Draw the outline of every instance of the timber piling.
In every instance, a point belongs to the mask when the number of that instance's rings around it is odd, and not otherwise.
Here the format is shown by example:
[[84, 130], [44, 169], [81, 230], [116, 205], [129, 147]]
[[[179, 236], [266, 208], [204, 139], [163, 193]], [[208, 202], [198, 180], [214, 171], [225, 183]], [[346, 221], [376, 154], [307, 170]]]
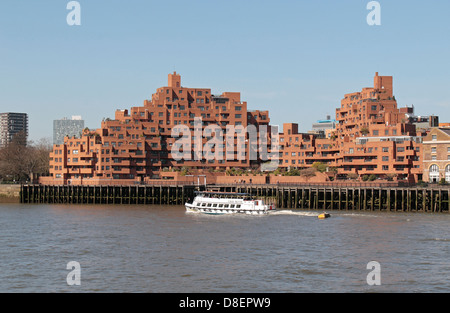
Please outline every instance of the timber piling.
[[[274, 204], [280, 209], [302, 209], [336, 211], [368, 211], [391, 212], [443, 212], [450, 213], [449, 188], [429, 187], [342, 187], [257, 185], [220, 185], [208, 186], [209, 189], [226, 192], [249, 193], [269, 204]], [[113, 186], [77, 186], [73, 185], [63, 186], [31, 185], [21, 186], [20, 199], [21, 203], [36, 204], [40, 203], [57, 204], [148, 204], [171, 205], [183, 205], [194, 197], [196, 192], [200, 187], [189, 185], [159, 185]]]
[[21, 187], [20, 197], [21, 203], [36, 204], [40, 203], [55, 204], [124, 204], [132, 205], [137, 204], [183, 205], [187, 201], [194, 198], [196, 187], [183, 185], [137, 186], [75, 186], [73, 185], [65, 186], [25, 185]]

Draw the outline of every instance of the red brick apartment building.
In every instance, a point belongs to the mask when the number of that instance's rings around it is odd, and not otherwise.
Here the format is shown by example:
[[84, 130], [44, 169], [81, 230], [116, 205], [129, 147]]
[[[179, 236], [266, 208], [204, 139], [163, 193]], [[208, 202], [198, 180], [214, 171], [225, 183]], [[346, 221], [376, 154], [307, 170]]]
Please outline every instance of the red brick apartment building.
[[[196, 159], [199, 146], [205, 146], [209, 141], [203, 130], [210, 125], [216, 125], [225, 133], [227, 126], [241, 126], [245, 128], [252, 125], [258, 134], [256, 140], [259, 140], [261, 126], [266, 126], [270, 135], [269, 120], [269, 111], [248, 111], [246, 102], [241, 101], [239, 92], [226, 92], [220, 95], [213, 95], [210, 88], [186, 88], [181, 85], [181, 76], [175, 72], [168, 75], [168, 86], [157, 89], [151, 100], [146, 100], [142, 107], [133, 107], [129, 110], [116, 110], [114, 121], [109, 119], [102, 121], [100, 129], [90, 131], [86, 129], [80, 138], [65, 138], [63, 145], [55, 145], [50, 155], [50, 177], [41, 179], [41, 183], [60, 184], [77, 184], [84, 183], [101, 184], [113, 180], [119, 180], [124, 183], [140, 182], [150, 178], [157, 178], [164, 169], [187, 167], [196, 168], [247, 168], [259, 163], [259, 159], [250, 159], [250, 147], [247, 136], [244, 141], [239, 140], [235, 133], [233, 139], [234, 148], [226, 147], [224, 142], [208, 150], [216, 157], [209, 157], [200, 151], [200, 157]], [[182, 125], [188, 127], [192, 135], [192, 143], [189, 157], [176, 161], [171, 153], [173, 144], [178, 140], [172, 136], [172, 129]], [[267, 143], [270, 150], [270, 137]], [[201, 120], [199, 126], [194, 123]], [[216, 155], [216, 151], [221, 155]]]
[[[231, 142], [223, 141], [211, 149], [212, 159], [203, 153], [198, 157], [197, 148], [205, 148], [210, 142], [204, 131], [211, 125], [218, 126], [225, 134], [228, 126], [254, 127], [258, 143], [263, 137], [263, 131], [266, 127], [270, 136], [269, 111], [248, 111], [246, 102], [241, 101], [239, 92], [226, 92], [220, 95], [211, 95], [211, 89], [182, 87], [180, 74], [168, 74], [168, 86], [157, 89], [155, 94], [140, 107], [133, 107], [129, 110], [116, 110], [115, 120], [104, 120], [98, 130], [85, 130], [81, 138], [65, 138], [64, 144], [55, 146], [51, 154], [50, 169], [51, 177], [40, 179], [43, 184], [73, 184], [134, 183], [159, 178], [165, 169], [178, 169], [185, 167], [196, 169], [211, 169], [248, 168], [260, 166], [263, 160], [250, 157], [251, 142], [248, 133], [244, 141], [238, 140], [238, 134], [233, 134]], [[380, 76], [376, 73], [373, 86], [345, 95], [336, 111], [336, 128], [329, 138], [316, 133], [298, 133], [298, 124], [292, 123], [283, 124], [283, 133], [279, 133], [279, 168], [309, 168], [317, 161], [337, 170], [337, 177], [373, 175], [382, 178], [406, 179], [410, 181], [424, 180], [422, 139], [425, 133], [418, 133], [410, 118], [411, 108], [398, 108], [393, 91], [393, 78], [389, 76]], [[172, 156], [172, 149], [178, 140], [172, 136], [173, 129], [182, 126], [189, 129], [191, 144], [187, 148], [187, 157], [180, 160]], [[268, 137], [265, 147], [269, 152], [272, 146], [272, 137]], [[202, 124], [195, 124], [200, 118]]]
[[376, 73], [373, 87], [361, 89], [363, 91], [346, 94], [341, 102], [341, 107], [336, 109], [336, 129], [330, 139], [323, 138], [317, 134], [299, 134], [297, 124], [284, 124], [283, 131], [280, 135], [281, 167], [309, 167], [315, 162], [321, 162], [337, 168], [339, 176], [348, 176], [348, 174], [355, 174], [360, 176], [373, 174], [379, 177], [395, 176], [399, 179], [408, 179], [412, 181], [417, 181], [422, 179], [421, 143], [422, 139], [416, 132], [415, 126], [409, 123], [405, 115], [406, 111], [397, 108], [397, 103], [393, 94], [393, 78], [389, 76], [380, 76]]

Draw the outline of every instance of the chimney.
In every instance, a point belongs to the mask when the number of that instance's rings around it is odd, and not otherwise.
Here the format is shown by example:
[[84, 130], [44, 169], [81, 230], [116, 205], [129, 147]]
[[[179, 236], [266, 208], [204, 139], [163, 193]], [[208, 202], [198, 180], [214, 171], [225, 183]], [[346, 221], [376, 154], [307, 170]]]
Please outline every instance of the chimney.
[[173, 74], [169, 74], [168, 77], [168, 87], [177, 88], [181, 87], [181, 76], [175, 72]]

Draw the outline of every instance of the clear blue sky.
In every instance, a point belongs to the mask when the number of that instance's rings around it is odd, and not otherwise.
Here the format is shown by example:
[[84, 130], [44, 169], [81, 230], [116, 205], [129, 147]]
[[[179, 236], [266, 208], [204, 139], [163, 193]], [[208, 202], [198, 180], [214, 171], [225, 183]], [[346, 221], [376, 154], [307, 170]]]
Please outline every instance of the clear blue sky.
[[81, 0], [81, 26], [68, 26], [66, 22], [68, 0], [1, 0], [0, 5], [0, 112], [24, 112], [29, 114], [30, 139], [51, 138], [53, 120], [81, 114], [89, 128], [99, 128], [103, 117], [114, 117], [115, 110], [139, 106], [158, 88], [167, 85], [167, 74], [176, 71], [182, 75], [182, 86], [211, 88], [213, 92], [238, 91], [251, 109], [269, 109], [272, 124], [281, 125], [285, 122], [297, 122], [301, 131], [309, 130], [313, 122], [329, 114], [333, 116], [344, 94], [372, 86], [374, 74], [394, 76], [394, 92], [400, 106], [414, 104], [418, 115], [438, 114], [443, 122], [450, 122], [450, 0], [423, 1], [381, 0], [381, 26], [369, 26], [366, 22], [368, 0], [282, 0], [278, 1], [230, 0], [153, 1], [145, 0]]

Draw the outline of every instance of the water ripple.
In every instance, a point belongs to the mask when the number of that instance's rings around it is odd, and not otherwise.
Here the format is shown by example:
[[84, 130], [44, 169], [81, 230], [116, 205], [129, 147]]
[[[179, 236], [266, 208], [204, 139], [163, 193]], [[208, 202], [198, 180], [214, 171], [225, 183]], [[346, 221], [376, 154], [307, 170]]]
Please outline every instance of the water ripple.
[[[281, 210], [264, 217], [230, 216], [207, 216], [195, 214], [186, 214], [183, 207], [147, 206], [92, 206], [40, 205], [33, 206], [11, 205], [0, 205], [0, 292], [242, 292], [409, 292], [413, 290], [421, 292], [450, 292], [448, 260], [450, 236], [449, 226], [450, 218], [446, 215], [333, 212], [332, 218], [324, 222], [317, 219], [319, 213], [299, 210]], [[373, 289], [366, 283], [367, 263], [374, 260], [381, 264], [382, 287]], [[81, 287], [67, 286], [66, 277], [69, 273], [66, 266], [72, 260], [81, 264]]]

